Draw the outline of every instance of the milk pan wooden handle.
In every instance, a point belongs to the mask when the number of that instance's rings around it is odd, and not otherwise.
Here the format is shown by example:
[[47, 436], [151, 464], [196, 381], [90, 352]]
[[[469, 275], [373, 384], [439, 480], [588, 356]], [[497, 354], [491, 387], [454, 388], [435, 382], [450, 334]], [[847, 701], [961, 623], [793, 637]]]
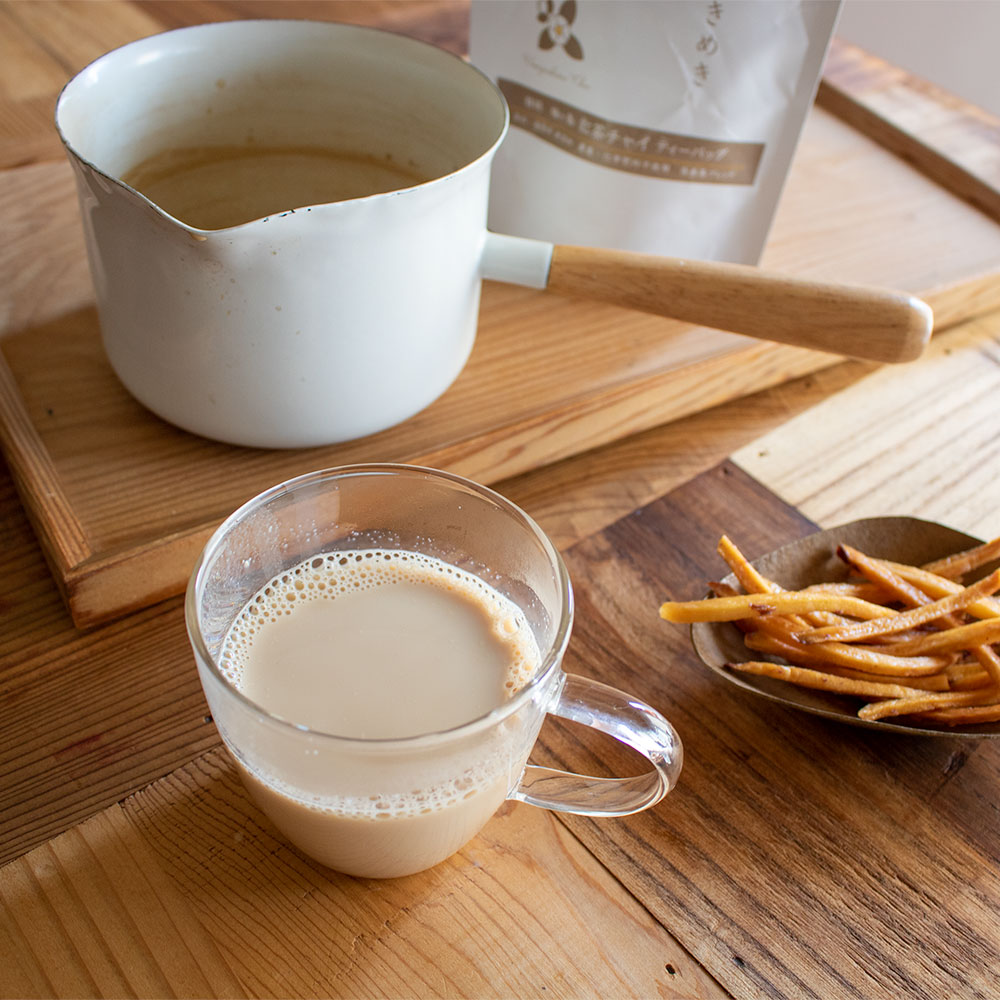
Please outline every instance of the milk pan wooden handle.
[[603, 249], [558, 245], [553, 250], [546, 289], [558, 294], [598, 301], [762, 339], [879, 362], [907, 362], [919, 357], [931, 334], [934, 319], [927, 303], [910, 295], [882, 289], [823, 283], [777, 275], [745, 265], [695, 261]]

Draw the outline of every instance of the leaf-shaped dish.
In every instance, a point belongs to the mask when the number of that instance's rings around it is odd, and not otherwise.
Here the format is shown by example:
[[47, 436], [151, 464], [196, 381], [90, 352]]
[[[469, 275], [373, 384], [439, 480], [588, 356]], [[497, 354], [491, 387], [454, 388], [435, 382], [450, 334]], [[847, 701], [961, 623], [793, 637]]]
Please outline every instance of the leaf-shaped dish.
[[[797, 589], [817, 582], [847, 579], [849, 569], [835, 554], [837, 544], [846, 543], [872, 556], [919, 565], [980, 544], [981, 540], [935, 522], [906, 517], [882, 517], [861, 520], [815, 533], [784, 546], [752, 562], [763, 574], [788, 589]], [[732, 623], [716, 623], [696, 623], [690, 628], [694, 648], [705, 664], [727, 681], [767, 699], [827, 718], [868, 728], [915, 734], [961, 738], [981, 738], [1000, 737], [1000, 723], [986, 723], [975, 726], [947, 726], [905, 719], [873, 721], [858, 718], [857, 712], [862, 702], [857, 698], [801, 687], [775, 679], [734, 672], [726, 667], [727, 663], [761, 658], [761, 654], [749, 652], [739, 631]], [[736, 579], [730, 574], [724, 581], [734, 585]]]

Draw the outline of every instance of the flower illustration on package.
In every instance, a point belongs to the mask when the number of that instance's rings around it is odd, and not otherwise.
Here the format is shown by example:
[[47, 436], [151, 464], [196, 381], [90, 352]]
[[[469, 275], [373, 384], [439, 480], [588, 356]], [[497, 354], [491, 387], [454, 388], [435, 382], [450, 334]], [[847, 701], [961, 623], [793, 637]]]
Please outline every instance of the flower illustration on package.
[[582, 46], [571, 30], [576, 17], [576, 0], [564, 0], [556, 11], [555, 0], [541, 0], [538, 4], [538, 21], [544, 25], [538, 41], [539, 48], [545, 51], [560, 46], [570, 58], [582, 60], [584, 56]]

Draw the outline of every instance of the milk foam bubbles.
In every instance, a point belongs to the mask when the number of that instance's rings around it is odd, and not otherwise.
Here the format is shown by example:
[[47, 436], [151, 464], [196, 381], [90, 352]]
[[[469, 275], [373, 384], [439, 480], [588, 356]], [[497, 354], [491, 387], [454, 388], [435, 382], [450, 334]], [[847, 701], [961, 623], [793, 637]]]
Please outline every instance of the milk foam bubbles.
[[254, 596], [231, 626], [223, 645], [220, 667], [227, 680], [243, 690], [247, 662], [256, 639], [266, 627], [289, 615], [305, 602], [332, 600], [394, 584], [405, 583], [434, 586], [481, 606], [495, 635], [507, 644], [510, 657], [509, 674], [504, 681], [504, 688], [511, 694], [528, 681], [539, 663], [539, 654], [534, 637], [521, 610], [480, 578], [432, 556], [405, 550], [364, 549], [331, 552], [312, 557], [274, 578]]

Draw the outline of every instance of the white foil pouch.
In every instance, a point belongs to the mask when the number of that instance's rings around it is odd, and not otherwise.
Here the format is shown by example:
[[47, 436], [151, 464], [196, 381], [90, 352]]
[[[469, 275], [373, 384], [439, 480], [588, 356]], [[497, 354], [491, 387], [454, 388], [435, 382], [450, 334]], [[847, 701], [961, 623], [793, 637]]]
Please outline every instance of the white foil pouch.
[[472, 0], [469, 60], [497, 83], [510, 105], [511, 127], [495, 159], [492, 174], [489, 225], [495, 231], [563, 244], [587, 245], [681, 257], [755, 264], [759, 260], [805, 119], [812, 102], [840, 8], [839, 0]]

